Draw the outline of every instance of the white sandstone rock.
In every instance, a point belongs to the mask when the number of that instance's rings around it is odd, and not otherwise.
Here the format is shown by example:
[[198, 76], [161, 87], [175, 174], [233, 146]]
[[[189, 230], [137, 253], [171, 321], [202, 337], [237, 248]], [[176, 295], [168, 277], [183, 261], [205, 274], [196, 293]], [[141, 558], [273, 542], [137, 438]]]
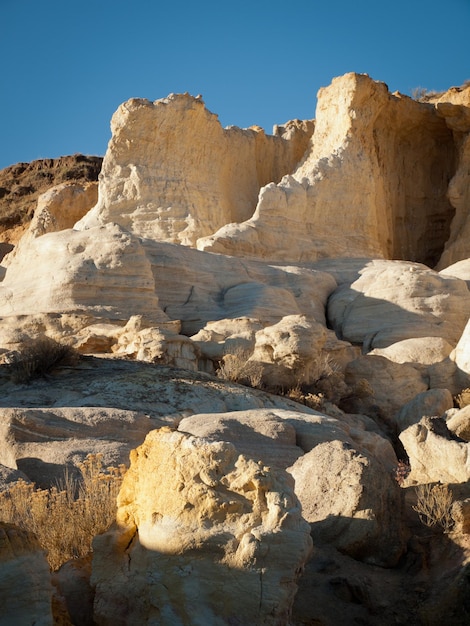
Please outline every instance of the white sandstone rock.
[[173, 94], [154, 102], [142, 99], [132, 99], [122, 104], [114, 114], [111, 122], [112, 136], [103, 164], [100, 180], [98, 204], [75, 226], [80, 229], [115, 222], [136, 235], [155, 240], [194, 245], [197, 238], [210, 234], [226, 223], [245, 220], [252, 215], [260, 187], [272, 181], [278, 182], [284, 174], [291, 172], [303, 155], [313, 130], [313, 123], [295, 121], [276, 129], [276, 136], [268, 136], [259, 128], [243, 130], [234, 127], [223, 129], [216, 115], [207, 110], [201, 98], [195, 98], [187, 94]]
[[336, 546], [339, 550], [361, 560], [383, 566], [394, 565], [404, 551], [405, 543], [402, 527], [400, 489], [390, 473], [380, 463], [359, 453], [342, 440], [320, 443], [302, 457], [289, 469], [295, 480], [297, 494], [302, 504], [303, 516], [311, 523], [313, 542], [326, 542]]
[[31, 241], [26, 250], [14, 258], [0, 287], [0, 316], [21, 315], [54, 312], [80, 313], [102, 318], [128, 320], [133, 314], [138, 313], [155, 322], [168, 320], [167, 316], [161, 311], [156, 294], [151, 265], [138, 239], [115, 225], [111, 224], [85, 232], [70, 230], [46, 234]]
[[424, 416], [433, 417], [442, 417], [447, 411], [453, 407], [453, 399], [452, 395], [448, 389], [430, 389], [430, 390], [420, 393], [404, 405], [396, 416], [395, 420], [399, 433], [412, 425], [418, 423]]
[[444, 419], [438, 418], [423, 417], [419, 423], [411, 425], [399, 435], [410, 461], [411, 472], [407, 480], [411, 482], [424, 483], [434, 482], [449, 483], [463, 483], [470, 480], [470, 443], [459, 439], [448, 430]]
[[444, 361], [451, 353], [454, 348], [450, 343], [441, 337], [434, 337], [415, 337], [398, 341], [384, 348], [375, 348], [367, 354], [382, 356], [397, 363], [414, 363], [426, 365], [432, 365]]
[[261, 189], [256, 210], [253, 216], [245, 222], [223, 226], [219, 231], [198, 241], [197, 248], [220, 253], [298, 262], [313, 261], [319, 258], [336, 256], [412, 258], [434, 266], [437, 261], [445, 241], [442, 223], [450, 224], [453, 210], [446, 196], [448, 180], [453, 173], [455, 150], [453, 135], [445, 122], [431, 106], [421, 104], [399, 94], [390, 94], [385, 84], [373, 80], [366, 75], [349, 73], [332, 81], [331, 85], [319, 91], [314, 134], [308, 151], [296, 170], [277, 184], [272, 183]]
[[398, 364], [379, 356], [371, 356], [367, 355], [358, 358], [348, 364], [345, 371], [345, 383], [353, 388], [361, 384], [361, 381], [367, 381], [370, 392], [362, 395], [357, 394], [347, 399], [347, 407], [342, 406], [343, 409], [353, 413], [362, 413], [375, 416], [381, 422], [386, 424], [395, 429], [395, 416], [402, 406], [411, 400], [418, 394], [428, 390], [428, 383], [426, 375], [417, 367], [410, 363]]
[[464, 281], [457, 278], [443, 276], [419, 264], [397, 261], [373, 261], [364, 267], [359, 278], [350, 285], [342, 285], [329, 297], [328, 308], [328, 318], [334, 329], [342, 338], [351, 342], [363, 344], [364, 351], [369, 351], [374, 348], [384, 348], [399, 341], [421, 337], [440, 337], [455, 347], [460, 338], [470, 313], [470, 293]]
[[144, 444], [131, 454], [131, 466], [125, 477], [118, 499], [117, 526], [94, 540], [92, 583], [95, 588], [94, 619], [99, 625], [148, 623], [154, 621], [163, 625], [204, 623], [218, 625], [238, 621], [244, 624], [282, 625], [288, 622], [296, 589], [296, 580], [311, 551], [309, 525], [303, 520], [291, 477], [286, 472], [267, 468], [241, 456], [230, 443], [213, 442], [165, 429], [149, 433]]

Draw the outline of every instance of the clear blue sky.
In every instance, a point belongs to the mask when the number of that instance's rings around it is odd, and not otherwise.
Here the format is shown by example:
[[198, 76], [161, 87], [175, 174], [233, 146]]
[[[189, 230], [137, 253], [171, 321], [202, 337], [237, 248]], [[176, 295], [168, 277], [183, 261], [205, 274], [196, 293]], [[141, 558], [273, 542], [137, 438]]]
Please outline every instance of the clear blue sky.
[[352, 71], [365, 73], [388, 84], [390, 89], [408, 93], [417, 86], [440, 91], [470, 79], [470, 0], [353, 0], [289, 0], [217, 0], [0, 0], [0, 168], [17, 162], [76, 153], [104, 155], [110, 135], [109, 121], [118, 104], [132, 97], [161, 98], [174, 91], [202, 95], [207, 107], [219, 116], [222, 125], [250, 126], [257, 123], [270, 133], [273, 125], [295, 118], [314, 118], [317, 89], [330, 83], [333, 77]]

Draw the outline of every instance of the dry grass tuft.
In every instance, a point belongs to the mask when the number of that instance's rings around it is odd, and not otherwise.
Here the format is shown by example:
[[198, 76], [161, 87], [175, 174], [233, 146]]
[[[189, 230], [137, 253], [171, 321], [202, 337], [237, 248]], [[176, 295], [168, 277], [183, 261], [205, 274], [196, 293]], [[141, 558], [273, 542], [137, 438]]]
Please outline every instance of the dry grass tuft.
[[46, 336], [31, 341], [23, 346], [20, 351], [14, 352], [8, 363], [8, 368], [10, 375], [12, 381], [17, 384], [30, 382], [32, 379], [43, 376], [50, 372], [54, 367], [77, 364], [79, 356], [75, 349], [70, 346], [62, 344]]
[[249, 360], [249, 352], [240, 348], [233, 353], [227, 353], [223, 358], [216, 372], [216, 377], [226, 380], [234, 382], [255, 388], [262, 388], [263, 368], [261, 363]]
[[82, 478], [76, 481], [66, 474], [63, 482], [59, 486], [46, 490], [37, 489], [34, 485], [19, 480], [8, 490], [0, 493], [0, 520], [12, 523], [35, 534], [42, 548], [47, 551], [50, 569], [56, 570], [64, 563], [70, 559], [83, 557], [92, 550], [91, 543], [94, 536], [107, 530], [115, 519], [116, 511], [116, 500], [126, 468], [122, 465], [117, 467], [102, 468], [102, 454], [89, 455], [79, 467]]
[[446, 532], [451, 532], [454, 523], [451, 514], [451, 510], [453, 502], [452, 492], [447, 485], [435, 484], [437, 485], [425, 484], [416, 486], [417, 502], [413, 509], [417, 512], [422, 523], [429, 527], [440, 526]]

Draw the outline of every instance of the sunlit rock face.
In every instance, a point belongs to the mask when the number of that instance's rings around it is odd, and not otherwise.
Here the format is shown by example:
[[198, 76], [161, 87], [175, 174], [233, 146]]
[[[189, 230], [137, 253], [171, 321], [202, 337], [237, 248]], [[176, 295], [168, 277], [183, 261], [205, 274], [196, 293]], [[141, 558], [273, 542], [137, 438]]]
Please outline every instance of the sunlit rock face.
[[319, 91], [314, 134], [304, 159], [292, 173], [277, 184], [271, 183], [261, 190], [254, 216], [242, 224], [229, 224], [210, 237], [198, 241], [198, 248], [221, 253], [300, 261], [337, 256], [366, 256], [405, 259], [423, 262], [432, 266], [437, 262], [449, 233], [454, 210], [446, 196], [449, 181], [455, 172], [456, 148], [452, 132], [432, 105], [420, 103], [398, 94], [390, 94], [385, 84], [373, 80], [366, 75], [351, 73], [333, 80], [330, 86]]
[[167, 429], [150, 432], [143, 445], [132, 453], [130, 470], [126, 476], [118, 500], [117, 523], [113, 530], [95, 539], [92, 582], [96, 589], [94, 617], [97, 624], [130, 624], [155, 622], [163, 625], [209, 623], [207, 624], [287, 624], [296, 589], [296, 580], [311, 551], [310, 528], [301, 515], [300, 506], [293, 490], [293, 481], [285, 471], [270, 469], [239, 455], [232, 444], [209, 441]]
[[200, 96], [195, 98], [187, 94], [172, 94], [166, 98], [152, 102], [140, 99], [132, 99], [121, 105], [112, 118], [112, 136], [104, 162], [100, 180], [98, 205], [77, 226], [83, 228], [112, 221], [143, 237], [194, 246], [197, 238], [211, 234], [226, 223], [242, 221], [252, 216], [260, 187], [272, 181], [278, 182], [283, 175], [291, 171], [302, 157], [313, 130], [313, 122], [294, 121], [276, 129], [276, 135], [269, 136], [259, 127], [244, 130], [234, 127], [223, 129], [216, 115], [207, 110]]

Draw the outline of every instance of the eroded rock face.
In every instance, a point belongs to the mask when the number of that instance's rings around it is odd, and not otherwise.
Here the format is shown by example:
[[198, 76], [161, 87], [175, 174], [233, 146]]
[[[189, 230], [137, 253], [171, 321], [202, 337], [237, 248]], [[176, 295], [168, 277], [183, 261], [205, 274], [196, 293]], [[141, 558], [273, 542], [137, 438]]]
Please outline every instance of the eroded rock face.
[[446, 196], [448, 182], [454, 173], [456, 149], [451, 131], [432, 106], [419, 103], [398, 94], [390, 95], [385, 84], [374, 81], [365, 75], [351, 73], [333, 80], [331, 85], [319, 91], [315, 130], [308, 152], [297, 169], [278, 184], [271, 183], [261, 190], [256, 211], [251, 219], [241, 224], [229, 224], [213, 235], [198, 242], [198, 248], [220, 253], [298, 261], [337, 256], [370, 256], [413, 260], [435, 265], [449, 233], [453, 210]]
[[118, 500], [117, 526], [94, 541], [92, 585], [96, 588], [94, 614], [96, 624], [132, 624], [156, 621], [161, 625], [207, 623], [223, 625], [232, 622], [281, 625], [288, 622], [296, 587], [296, 578], [312, 550], [308, 524], [302, 518], [291, 480], [285, 472], [271, 470], [241, 456], [231, 444], [205, 440], [164, 429], [149, 434], [144, 444], [132, 454], [131, 467], [125, 478]]
[[243, 221], [252, 215], [260, 187], [272, 181], [278, 182], [284, 174], [290, 172], [302, 157], [313, 130], [313, 123], [296, 121], [276, 129], [276, 136], [266, 136], [260, 128], [244, 130], [232, 127], [223, 130], [216, 116], [206, 109], [202, 99], [183, 94], [172, 94], [166, 98], [152, 102], [140, 99], [133, 99], [121, 105], [112, 118], [112, 136], [103, 165], [98, 204], [76, 227], [87, 228], [93, 225], [115, 222], [137, 235], [155, 240], [194, 245], [197, 238], [210, 234], [226, 223]]
[[469, 220], [470, 202], [469, 170], [470, 164], [470, 85], [466, 84], [461, 88], [452, 88], [433, 101], [439, 115], [445, 119], [447, 125], [454, 133], [458, 150], [457, 164], [456, 171], [449, 183], [448, 194], [449, 199], [455, 210], [455, 215], [452, 221], [450, 235], [446, 243], [444, 251], [438, 263], [438, 268], [444, 268], [470, 256], [470, 250], [468, 242], [470, 224]]

